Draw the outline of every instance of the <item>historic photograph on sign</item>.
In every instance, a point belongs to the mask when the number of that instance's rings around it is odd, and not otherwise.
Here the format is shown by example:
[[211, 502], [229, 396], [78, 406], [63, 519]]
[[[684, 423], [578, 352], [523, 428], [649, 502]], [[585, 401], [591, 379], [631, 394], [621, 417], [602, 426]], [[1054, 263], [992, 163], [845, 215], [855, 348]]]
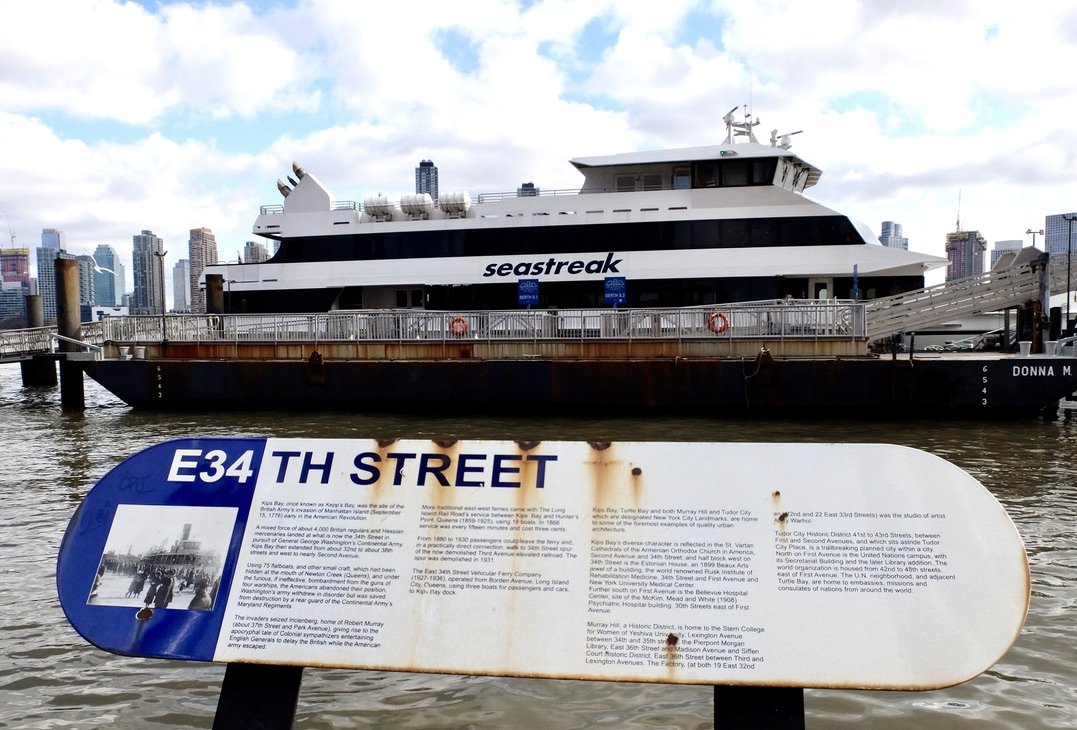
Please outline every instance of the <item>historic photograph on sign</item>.
[[87, 601], [91, 605], [140, 607], [150, 610], [161, 608], [192, 610], [211, 610], [214, 606], [225, 559], [237, 516], [237, 509], [229, 507], [211, 507], [136, 505], [118, 505]]

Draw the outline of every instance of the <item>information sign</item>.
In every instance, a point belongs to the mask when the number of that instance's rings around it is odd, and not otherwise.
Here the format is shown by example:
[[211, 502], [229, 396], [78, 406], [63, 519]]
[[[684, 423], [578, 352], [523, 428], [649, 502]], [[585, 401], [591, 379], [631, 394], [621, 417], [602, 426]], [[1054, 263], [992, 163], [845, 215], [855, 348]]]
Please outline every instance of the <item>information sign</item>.
[[539, 279], [518, 279], [518, 305], [528, 307], [539, 305]]
[[626, 277], [606, 277], [604, 280], [604, 288], [605, 304], [614, 306], [624, 304], [626, 300]]
[[1029, 602], [1028, 564], [1020, 537], [1001, 505], [968, 473], [926, 452], [890, 445], [806, 444], [244, 439], [196, 439], [164, 443], [135, 455], [112, 470], [90, 491], [66, 530], [58, 561], [58, 588], [62, 606], [76, 631], [104, 650], [137, 656], [454, 673], [682, 683], [864, 688], [931, 689], [966, 681], [993, 665], [1017, 638]]

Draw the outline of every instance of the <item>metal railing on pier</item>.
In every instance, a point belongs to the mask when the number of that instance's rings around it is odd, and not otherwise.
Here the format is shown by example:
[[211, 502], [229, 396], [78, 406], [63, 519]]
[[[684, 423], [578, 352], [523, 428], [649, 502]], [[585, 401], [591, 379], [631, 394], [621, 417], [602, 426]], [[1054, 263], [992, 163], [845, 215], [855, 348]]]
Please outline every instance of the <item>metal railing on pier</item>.
[[[58, 336], [56, 326], [0, 331], [0, 361], [7, 362], [26, 359], [39, 355], [54, 352], [56, 348], [55, 344]], [[90, 349], [103, 343], [103, 335], [100, 322], [82, 323], [82, 338], [79, 342]]]
[[558, 340], [562, 341], [705, 340], [728, 339], [813, 340], [830, 339], [858, 340], [865, 337], [864, 305], [850, 301], [772, 300], [759, 302], [672, 309], [580, 309], [485, 311], [355, 310], [314, 314], [122, 316], [105, 318], [102, 323], [105, 340], [120, 343], [199, 342], [405, 342]]

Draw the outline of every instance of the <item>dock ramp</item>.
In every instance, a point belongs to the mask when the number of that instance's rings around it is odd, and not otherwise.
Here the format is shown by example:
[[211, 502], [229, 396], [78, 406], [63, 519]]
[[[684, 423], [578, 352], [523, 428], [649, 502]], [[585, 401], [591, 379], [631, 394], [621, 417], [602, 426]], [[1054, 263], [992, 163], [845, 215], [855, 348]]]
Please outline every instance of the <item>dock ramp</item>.
[[877, 340], [904, 332], [910, 332], [947, 321], [959, 316], [1023, 307], [1036, 300], [1045, 300], [1050, 292], [1063, 292], [1073, 289], [1072, 281], [1068, 281], [1066, 268], [1046, 266], [1046, 255], [1040, 255], [1029, 260], [1019, 257], [1006, 266], [1006, 260], [985, 274], [959, 279], [893, 296], [874, 299], [866, 302], [866, 335], [869, 340]]

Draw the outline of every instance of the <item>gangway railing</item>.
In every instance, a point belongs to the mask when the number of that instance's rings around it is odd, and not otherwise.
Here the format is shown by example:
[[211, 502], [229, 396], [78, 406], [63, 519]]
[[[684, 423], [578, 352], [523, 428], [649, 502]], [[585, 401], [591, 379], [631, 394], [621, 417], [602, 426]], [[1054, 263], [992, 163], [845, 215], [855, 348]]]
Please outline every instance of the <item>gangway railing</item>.
[[637, 340], [766, 339], [776, 342], [784, 340], [865, 339], [864, 304], [847, 300], [772, 300], [768, 301], [672, 309], [600, 309], [516, 310], [503, 311], [355, 310], [313, 314], [120, 316], [103, 319], [104, 340], [117, 343], [206, 342], [402, 342], [547, 340], [628, 341]]
[[[56, 326], [11, 330], [0, 330], [0, 361], [9, 362], [29, 359], [36, 356], [55, 352], [57, 339], [67, 339], [58, 335]], [[104, 339], [100, 321], [81, 324], [82, 340], [68, 340], [89, 350], [99, 349]]]
[[[912, 331], [961, 316], [1022, 306], [1040, 297], [1043, 277], [1042, 267], [1023, 265], [1014, 268], [956, 280], [893, 296], [874, 299], [867, 302], [867, 336], [869, 340], [875, 340], [902, 332]], [[1065, 286], [1065, 276], [1064, 272], [1057, 286]], [[1052, 289], [1056, 286], [1055, 277], [1051, 276]]]

